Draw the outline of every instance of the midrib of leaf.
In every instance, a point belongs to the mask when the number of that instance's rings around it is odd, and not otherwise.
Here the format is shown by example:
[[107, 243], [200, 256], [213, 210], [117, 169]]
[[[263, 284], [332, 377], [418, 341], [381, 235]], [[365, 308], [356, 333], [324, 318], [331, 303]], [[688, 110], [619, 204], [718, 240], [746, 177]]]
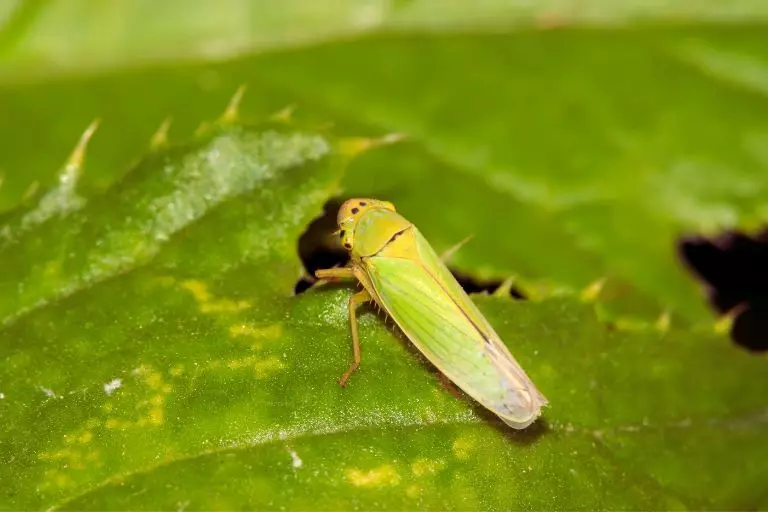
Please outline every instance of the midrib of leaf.
[[[469, 413], [462, 413], [454, 418], [446, 418], [427, 421], [413, 417], [405, 421], [399, 416], [396, 421], [366, 422], [360, 417], [353, 418], [360, 423], [335, 424], [327, 423], [318, 427], [318, 423], [311, 423], [312, 429], [306, 429], [299, 425], [287, 426], [271, 431], [261, 432], [243, 439], [221, 440], [216, 448], [207, 449], [112, 476], [54, 504], [46, 505], [46, 510], [60, 509], [112, 485], [117, 485], [139, 475], [146, 475], [171, 465], [193, 463], [197, 460], [233, 452], [253, 450], [270, 444], [284, 444], [289, 442], [366, 432], [384, 431], [388, 429], [407, 430], [444, 425], [482, 425], [485, 421]], [[706, 506], [706, 501], [690, 496], [683, 497], [667, 489], [650, 474], [630, 468], [618, 458], [611, 447], [603, 440], [603, 436], [615, 433], [628, 433], [640, 435], [647, 429], [658, 431], [705, 428], [759, 428], [768, 424], [768, 408], [762, 413], [744, 418], [712, 419], [704, 423], [673, 421], [661, 426], [644, 424], [617, 426], [601, 429], [546, 426], [545, 435], [562, 436], [578, 435], [595, 443], [601, 447], [601, 454], [617, 472], [629, 472], [642, 478], [641, 485], [651, 492], [680, 500], [688, 507], [701, 508]], [[523, 431], [513, 433], [521, 438], [538, 435]], [[499, 422], [497, 427], [503, 430], [505, 426]]]
[[427, 422], [413, 418], [409, 421], [393, 423], [385, 422], [372, 422], [347, 425], [334, 425], [329, 423], [321, 428], [306, 429], [286, 427], [272, 432], [263, 432], [249, 437], [246, 441], [238, 440], [222, 440], [219, 447], [194, 453], [171, 460], [137, 469], [121, 474], [115, 475], [57, 503], [48, 506], [46, 510], [53, 510], [63, 508], [72, 503], [111, 485], [120, 483], [138, 475], [147, 474], [172, 464], [189, 463], [202, 458], [218, 456], [228, 452], [243, 451], [261, 447], [265, 445], [330, 436], [382, 430], [388, 428], [408, 429], [428, 427], [435, 425], [479, 425], [482, 421], [462, 413], [461, 419], [453, 420], [449, 419]]
[[[262, 445], [268, 442], [277, 442], [285, 438], [317, 437], [328, 436], [325, 431], [333, 431], [339, 428], [333, 424], [345, 426], [341, 427], [342, 432], [346, 430], [353, 431], [358, 428], [383, 429], [390, 427], [397, 427], [401, 425], [409, 425], [413, 428], [430, 423], [419, 418], [425, 413], [419, 405], [421, 403], [418, 399], [412, 402], [409, 401], [409, 395], [403, 397], [406, 401], [398, 406], [396, 399], [391, 408], [376, 407], [372, 408], [363, 403], [352, 405], [352, 409], [343, 414], [334, 414], [331, 423], [323, 415], [311, 414], [305, 414], [297, 418], [291, 418], [288, 422], [276, 427], [272, 431], [268, 428], [255, 433], [250, 433], [246, 425], [243, 437], [227, 438], [223, 441], [218, 442], [218, 446], [208, 455], [212, 456], [222, 450], [226, 450], [234, 446], [246, 449], [255, 444]], [[547, 439], [556, 441], [555, 437], [575, 433], [585, 439], [591, 439], [595, 434], [595, 428], [586, 427], [590, 424], [599, 426], [603, 418], [622, 417], [613, 415], [611, 408], [616, 406], [617, 402], [627, 398], [607, 392], [601, 400], [601, 407], [594, 411], [603, 416], [593, 417], [580, 415], [571, 422], [578, 426], [574, 427], [564, 424], [568, 417], [567, 405], [563, 400], [567, 400], [564, 393], [559, 393], [555, 396], [562, 396], [557, 408], [548, 409], [545, 413], [545, 417], [553, 420], [551, 432], [551, 436], [543, 436], [541, 440], [536, 440], [547, 445]], [[603, 361], [618, 362], [627, 360], [627, 355], [621, 356], [621, 347], [630, 348], [639, 344], [656, 340], [656, 343], [661, 343], [661, 338], [655, 334], [649, 338], [645, 336], [638, 337], [630, 333], [618, 333], [623, 339], [615, 339], [608, 341], [607, 339], [595, 340], [595, 344], [588, 347], [598, 355], [601, 349], [612, 348], [620, 349], [619, 351], [609, 353]], [[437, 409], [432, 414], [437, 413], [435, 424], [476, 425], [476, 417], [464, 403], [458, 413], [452, 405], [446, 403], [446, 409]], [[303, 308], [288, 315], [288, 318], [293, 319], [300, 324], [316, 325], [316, 320], [312, 320], [317, 313], [315, 309], [306, 309], [306, 304], [309, 298], [317, 304], [330, 297], [319, 297], [316, 292], [313, 297], [304, 297], [294, 300], [296, 306], [300, 306], [304, 303]], [[144, 464], [138, 464], [138, 469], [120, 473], [120, 477], [112, 476], [102, 481], [89, 491], [85, 492], [84, 496], [96, 489], [116, 482], [115, 478], [120, 479], [153, 471], [155, 464], [145, 464], [153, 458], [143, 458]], [[497, 321], [503, 317], [508, 324], [510, 315], [503, 314], [503, 310], [514, 314], [514, 310], [507, 311], [510, 304], [510, 299], [495, 298], [495, 300], [485, 299], [481, 301], [486, 307], [490, 305], [496, 308], [496, 315], [490, 315]], [[616, 432], [632, 436], [636, 435], [642, 438], [642, 434], [648, 430], [641, 424], [636, 430], [632, 424], [623, 423], [616, 427]], [[691, 428], [694, 435], [702, 425], [709, 426], [706, 422], [702, 423], [697, 419], [686, 425], [682, 424], [682, 417], [678, 414], [671, 423], [671, 428]], [[525, 334], [525, 338], [535, 339], [539, 341], [545, 341], [531, 332], [531, 320], [519, 324], [519, 329]], [[536, 304], [528, 304], [525, 309], [536, 315], [533, 319], [538, 326], [540, 321], [546, 320], [547, 315], [542, 312], [540, 319]], [[667, 428], [670, 422], [667, 416], [651, 422], [649, 426], [654, 429]], [[539, 310], [563, 311], [562, 307], [557, 307], [557, 301], [553, 304], [547, 305], [543, 302]], [[556, 330], [567, 326], [574, 322], [579, 325], [576, 318], [565, 322], [561, 325], [557, 325], [557, 318], [548, 320], [556, 320], [552, 328]], [[302, 343], [301, 339], [295, 336], [292, 330], [290, 333], [286, 333], [287, 343]], [[559, 386], [562, 391], [563, 385], [568, 383], [563, 381], [563, 377], [547, 383], [548, 386]], [[540, 359], [540, 364], [547, 365], [555, 364], [556, 360], [545, 356]], [[673, 332], [665, 344], [671, 349], [675, 347], [674, 338], [677, 333]], [[53, 445], [50, 449], [56, 449], [57, 436], [44, 436], [47, 443], [52, 441]], [[599, 377], [601, 373], [599, 368], [581, 368], [581, 372], [587, 371], [595, 373]], [[565, 301], [579, 311], [585, 311], [583, 307], [578, 305], [575, 300]], [[702, 410], [697, 410], [694, 403], [691, 416], [700, 419]], [[731, 409], [739, 419], [735, 421], [740, 424], [743, 409]], [[78, 408], [87, 406], [85, 402], [76, 401], [68, 406]], [[418, 395], [422, 397], [429, 396], [429, 393], [424, 394], [427, 390], [413, 390], [414, 396]], [[340, 325], [336, 331], [340, 339], [345, 331], [345, 325]], [[193, 446], [201, 446], [201, 439], [196, 435], [192, 441]], [[276, 400], [280, 400], [280, 395], [277, 387], [273, 392]], [[609, 429], [603, 429], [603, 438], [615, 430]], [[417, 371], [420, 375], [425, 369], [416, 363]], [[74, 501], [75, 497], [67, 498], [60, 505], [71, 503], [70, 498]], [[531, 341], [521, 348], [531, 347], [534, 343]], [[114, 448], [107, 445], [101, 446], [108, 451]], [[559, 334], [568, 340], [568, 332]], [[675, 373], [678, 377], [683, 374], [678, 368]], [[315, 356], [327, 357], [329, 353], [322, 353]], [[644, 413], [639, 412], [632, 415], [636, 418]], [[104, 432], [106, 442], [111, 434]], [[387, 343], [391, 342], [391, 336], [386, 335]], [[373, 385], [370, 380], [368, 384], [359, 384], [357, 385], [369, 386]], [[571, 344], [581, 338], [575, 337], [571, 340]], [[267, 300], [275, 300], [267, 295], [263, 298]], [[518, 323], [517, 318], [513, 314], [514, 324]], [[691, 350], [691, 347], [686, 347], [684, 354]], [[521, 436], [527, 436], [529, 432], [523, 432]], [[598, 335], [603, 331], [599, 330], [593, 334]], [[371, 351], [367, 350], [366, 354], [370, 357]], [[553, 355], [557, 350], [550, 349]], [[667, 490], [664, 494], [668, 495], [671, 491]], [[576, 382], [577, 387], [584, 385]], [[370, 336], [371, 332], [367, 332], [366, 337]], [[704, 345], [701, 350], [705, 350], [707, 345]], [[68, 386], [78, 385], [73, 382]], [[130, 313], [130, 309], [122, 314]], [[307, 320], [307, 312], [311, 316]], [[363, 410], [356, 411], [359, 406]], [[730, 424], [733, 420], [725, 420]], [[764, 424], [756, 424], [758, 428]], [[488, 313], [493, 313], [493, 307]], [[397, 410], [401, 405], [402, 411]], [[350, 421], [353, 426], [349, 429]], [[168, 350], [175, 350], [172, 346]], [[97, 403], [101, 399], [96, 397]], [[648, 498], [653, 501], [654, 496]], [[222, 328], [228, 325], [223, 323]], [[683, 412], [679, 414], [685, 415], [687, 413]], [[189, 456], [195, 457], [197, 453]], [[623, 469], [616, 474], [624, 472]], [[188, 420], [194, 420], [191, 416]], [[577, 351], [574, 347], [570, 349]], [[687, 340], [689, 345], [691, 340]], [[576, 352], [571, 352], [572, 356]], [[576, 409], [571, 409], [572, 413]], [[583, 423], [583, 427], [578, 425]], [[748, 423], [752, 420], [747, 419]], [[266, 275], [270, 273], [265, 271]], [[710, 341], [714, 343], [715, 339]], [[405, 352], [402, 353], [405, 358]], [[619, 496], [620, 492], [615, 494]], [[369, 339], [365, 340], [370, 343]], [[588, 330], [584, 332], [592, 332]], [[356, 413], [351, 415], [348, 413]]]

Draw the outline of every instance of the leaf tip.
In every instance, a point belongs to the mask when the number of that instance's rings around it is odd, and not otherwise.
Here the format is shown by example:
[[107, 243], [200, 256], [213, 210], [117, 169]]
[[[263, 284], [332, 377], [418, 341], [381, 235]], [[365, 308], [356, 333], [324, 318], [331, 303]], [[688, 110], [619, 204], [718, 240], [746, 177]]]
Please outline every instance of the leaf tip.
[[400, 133], [392, 133], [379, 137], [370, 138], [368, 137], [352, 137], [344, 138], [339, 141], [339, 152], [348, 157], [353, 158], [368, 151], [379, 147], [396, 143], [405, 139], [407, 135]]
[[663, 332], [668, 332], [671, 326], [671, 313], [667, 310], [662, 313], [655, 322], [654, 326], [658, 331]]
[[237, 89], [230, 100], [224, 112], [217, 122], [221, 124], [233, 124], [238, 120], [239, 114], [239, 110], [242, 99], [247, 88], [246, 84], [242, 84]]
[[200, 138], [205, 136], [209, 134], [212, 130], [214, 123], [208, 121], [204, 121], [199, 124], [194, 133], [194, 137]]
[[169, 140], [168, 135], [170, 127], [172, 123], [172, 118], [169, 116], [164, 119], [156, 131], [155, 131], [150, 140], [150, 151], [156, 151], [165, 148], [169, 145]]
[[294, 104], [290, 104], [270, 116], [270, 120], [275, 122], [287, 124], [293, 121], [293, 115], [296, 110], [297, 106]]
[[37, 179], [30, 184], [22, 195], [22, 203], [26, 203], [34, 199], [38, 192], [40, 188], [40, 183]]
[[620, 331], [639, 332], [647, 332], [651, 327], [650, 323], [643, 319], [630, 316], [616, 316], [613, 323], [616, 329]]
[[85, 157], [86, 151], [90, 140], [100, 124], [100, 119], [96, 117], [84, 131], [80, 137], [75, 147], [66, 162], [59, 175], [60, 184], [64, 187], [73, 189], [80, 176]]
[[445, 263], [449, 262], [453, 255], [471, 240], [474, 238], [475, 234], [470, 234], [460, 241], [445, 251], [441, 254], [440, 259]]
[[492, 294], [494, 296], [504, 297], [508, 297], [512, 294], [512, 290], [515, 284], [516, 278], [512, 276], [505, 279]]
[[713, 328], [715, 333], [719, 335], [727, 335], [731, 331], [734, 322], [741, 310], [741, 308], [735, 308], [725, 314], [717, 320], [714, 324]]
[[588, 285], [580, 292], [579, 296], [581, 301], [588, 303], [593, 303], [597, 301], [604, 287], [606, 282], [606, 278], [604, 277], [593, 282]]

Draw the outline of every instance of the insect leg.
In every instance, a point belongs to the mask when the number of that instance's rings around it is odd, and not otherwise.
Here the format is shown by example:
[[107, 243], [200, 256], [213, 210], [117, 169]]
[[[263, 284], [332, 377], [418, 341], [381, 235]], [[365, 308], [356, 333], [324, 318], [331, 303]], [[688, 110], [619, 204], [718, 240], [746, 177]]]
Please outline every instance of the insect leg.
[[315, 271], [315, 276], [318, 280], [335, 281], [333, 280], [355, 278], [352, 267], [338, 267], [336, 268], [324, 269], [320, 269]]
[[344, 388], [347, 381], [350, 376], [359, 366], [361, 359], [358, 330], [356, 315], [356, 309], [362, 304], [373, 299], [367, 291], [363, 290], [351, 296], [349, 300], [348, 307], [352, 335], [354, 359], [348, 370], [344, 373], [338, 383]]
[[443, 387], [451, 393], [456, 399], [460, 400], [461, 396], [453, 384], [446, 375], [439, 371], [439, 378]]

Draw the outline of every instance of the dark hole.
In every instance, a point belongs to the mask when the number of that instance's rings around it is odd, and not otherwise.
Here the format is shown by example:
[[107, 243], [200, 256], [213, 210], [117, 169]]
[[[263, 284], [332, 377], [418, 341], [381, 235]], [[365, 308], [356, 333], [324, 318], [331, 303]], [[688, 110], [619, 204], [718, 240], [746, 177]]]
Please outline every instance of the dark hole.
[[315, 283], [314, 272], [319, 269], [324, 269], [347, 265], [349, 259], [348, 252], [340, 247], [337, 237], [331, 234], [337, 230], [336, 216], [341, 205], [341, 201], [333, 199], [324, 205], [323, 214], [311, 223], [299, 239], [298, 248], [299, 255], [307, 275], [299, 279], [294, 287], [294, 294], [301, 294]]
[[[466, 274], [464, 274], [454, 269], [450, 269], [452, 273], [464, 290], [468, 293], [493, 293], [503, 284], [503, 280], [480, 280]], [[510, 296], [516, 299], [524, 299], [526, 298], [521, 291], [511, 286], [510, 292]]]
[[[338, 238], [332, 235], [338, 228], [336, 224], [337, 213], [344, 200], [334, 199], [324, 205], [323, 214], [311, 223], [299, 239], [298, 250], [307, 275], [298, 280], [294, 287], [294, 293], [299, 294], [304, 292], [314, 284], [314, 272], [319, 269], [323, 269], [346, 265], [349, 261], [348, 252], [339, 245]], [[467, 293], [492, 293], [500, 287], [503, 280], [479, 280], [451, 269], [458, 282]], [[519, 290], [512, 288], [509, 295], [519, 300], [526, 298]]]
[[720, 313], [732, 312], [735, 316], [731, 332], [732, 339], [739, 345], [753, 351], [768, 351], [768, 229], [755, 237], [751, 237], [738, 232], [729, 232], [712, 239], [696, 237], [683, 240], [680, 245], [682, 258], [693, 272], [706, 284], [710, 301], [715, 309]]
[[734, 340], [741, 345], [753, 351], [760, 352], [768, 351], [768, 300], [764, 299], [752, 302], [738, 314], [733, 324], [731, 334]]

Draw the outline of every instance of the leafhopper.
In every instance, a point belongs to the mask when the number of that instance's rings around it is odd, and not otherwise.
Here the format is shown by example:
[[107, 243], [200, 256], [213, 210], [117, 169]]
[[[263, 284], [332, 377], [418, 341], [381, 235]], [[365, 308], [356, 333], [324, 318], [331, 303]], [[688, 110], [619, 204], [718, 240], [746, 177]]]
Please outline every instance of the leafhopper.
[[395, 208], [390, 202], [364, 198], [347, 200], [340, 208], [337, 219], [341, 243], [350, 253], [350, 263], [347, 267], [318, 270], [315, 275], [319, 280], [357, 279], [364, 289], [349, 298], [349, 308], [354, 360], [339, 382], [343, 387], [360, 364], [361, 358], [356, 311], [361, 304], [373, 300], [388, 314], [419, 351], [447, 377], [478, 402], [497, 415], [509, 426], [521, 430], [534, 422], [547, 402], [511, 354], [492, 327], [458, 283], [440, 258], [415, 226], [396, 212]]

